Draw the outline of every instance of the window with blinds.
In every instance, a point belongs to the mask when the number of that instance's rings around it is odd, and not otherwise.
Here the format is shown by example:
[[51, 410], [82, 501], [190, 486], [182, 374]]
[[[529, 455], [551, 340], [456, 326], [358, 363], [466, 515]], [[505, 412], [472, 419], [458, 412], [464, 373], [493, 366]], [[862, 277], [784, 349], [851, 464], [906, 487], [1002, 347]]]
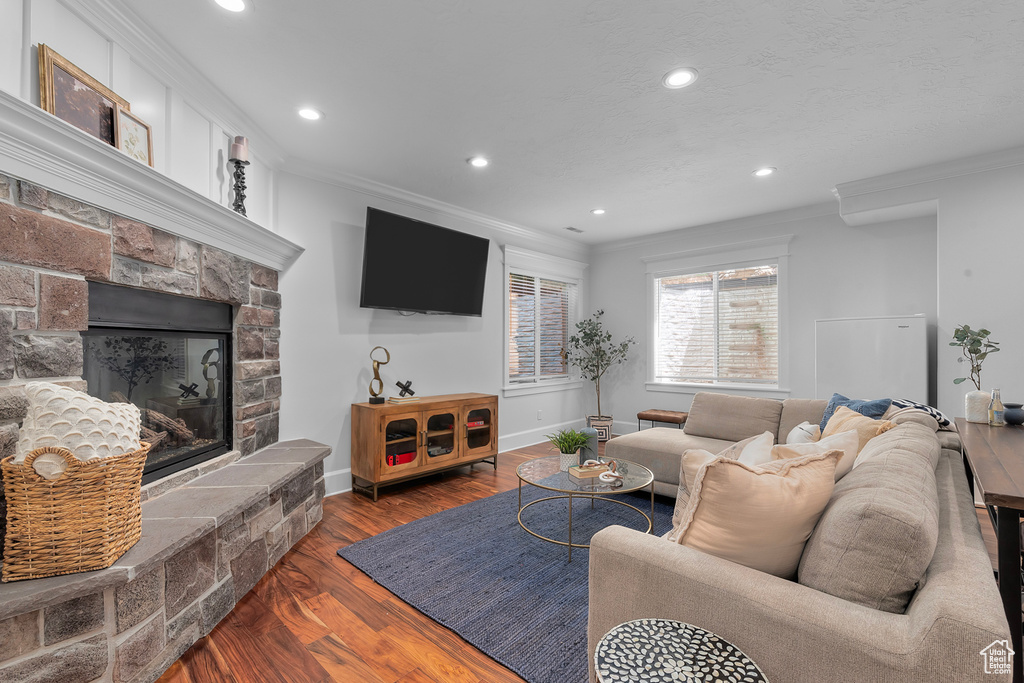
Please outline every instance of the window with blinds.
[[576, 284], [525, 274], [510, 272], [508, 277], [509, 383], [537, 382], [542, 380], [568, 377], [568, 367], [562, 355], [575, 318]]
[[753, 384], [778, 384], [779, 349], [778, 264], [771, 264], [710, 272], [658, 277], [654, 279], [656, 320], [655, 327], [655, 380], [662, 382]]

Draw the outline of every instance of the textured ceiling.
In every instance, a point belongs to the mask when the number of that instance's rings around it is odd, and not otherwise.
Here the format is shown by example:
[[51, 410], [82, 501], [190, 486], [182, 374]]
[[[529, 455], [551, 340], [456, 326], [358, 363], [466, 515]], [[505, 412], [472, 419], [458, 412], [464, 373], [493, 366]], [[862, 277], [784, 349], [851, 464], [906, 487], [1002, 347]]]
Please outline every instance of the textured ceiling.
[[[362, 177], [522, 225], [593, 243], [829, 201], [835, 184], [1024, 144], [1024, 2], [1020, 0], [821, 1], [633, 0], [368, 0], [256, 0], [255, 11], [230, 16], [209, 0], [133, 0], [128, 6], [244, 110], [286, 150], [291, 164]], [[660, 87], [660, 77], [671, 68], [686, 65], [701, 72], [696, 85], [675, 92]], [[327, 112], [327, 119], [312, 125], [297, 118], [295, 108], [307, 102]], [[465, 158], [480, 153], [493, 161], [483, 172], [466, 165]], [[775, 177], [756, 180], [750, 173], [764, 164], [780, 168]], [[597, 218], [588, 212], [599, 205], [609, 212]], [[571, 225], [586, 231], [576, 236], [561, 229]]]

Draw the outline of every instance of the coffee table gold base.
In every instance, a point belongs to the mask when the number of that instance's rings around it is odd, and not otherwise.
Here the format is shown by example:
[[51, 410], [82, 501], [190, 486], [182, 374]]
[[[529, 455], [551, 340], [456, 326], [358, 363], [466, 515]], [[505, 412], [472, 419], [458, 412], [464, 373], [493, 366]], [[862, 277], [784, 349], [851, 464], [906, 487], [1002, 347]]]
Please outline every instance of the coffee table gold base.
[[[525, 505], [521, 505], [521, 481], [520, 484], [520, 507], [517, 517], [519, 525], [530, 534], [544, 541], [569, 547], [569, 554], [568, 561], [571, 562], [572, 548], [590, 548], [590, 544], [582, 544], [572, 543], [572, 498], [590, 498], [592, 508], [595, 500], [602, 500], [620, 505], [635, 510], [648, 522], [648, 526], [644, 533], [649, 533], [653, 527], [652, 517], [639, 508], [623, 501], [596, 495], [572, 495], [568, 494], [545, 497], [530, 502]], [[568, 542], [550, 538], [537, 533], [529, 528], [522, 520], [522, 512], [534, 504], [559, 499], [569, 499], [569, 538]], [[652, 516], [653, 514], [653, 490], [652, 492]]]

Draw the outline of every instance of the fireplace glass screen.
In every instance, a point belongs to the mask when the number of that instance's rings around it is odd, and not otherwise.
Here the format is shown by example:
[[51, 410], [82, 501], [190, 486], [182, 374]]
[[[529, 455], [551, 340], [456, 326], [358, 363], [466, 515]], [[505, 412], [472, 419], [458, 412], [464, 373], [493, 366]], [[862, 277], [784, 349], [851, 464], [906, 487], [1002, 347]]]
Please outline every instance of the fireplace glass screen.
[[[90, 283], [90, 329], [83, 333], [84, 377], [88, 384], [88, 393], [105, 401], [133, 403], [141, 410], [142, 440], [152, 444], [143, 476], [143, 481], [151, 481], [227, 451], [230, 445], [231, 367], [230, 348], [230, 306]], [[212, 306], [224, 306], [224, 315], [218, 314], [212, 324], [189, 306], [208, 309]], [[146, 298], [139, 305], [142, 315], [132, 315], [132, 306], [122, 304], [142, 295]], [[227, 326], [227, 331], [209, 331], [215, 325]], [[106, 300], [114, 295], [114, 306]], [[180, 329], [154, 329], [157, 327], [175, 327]]]

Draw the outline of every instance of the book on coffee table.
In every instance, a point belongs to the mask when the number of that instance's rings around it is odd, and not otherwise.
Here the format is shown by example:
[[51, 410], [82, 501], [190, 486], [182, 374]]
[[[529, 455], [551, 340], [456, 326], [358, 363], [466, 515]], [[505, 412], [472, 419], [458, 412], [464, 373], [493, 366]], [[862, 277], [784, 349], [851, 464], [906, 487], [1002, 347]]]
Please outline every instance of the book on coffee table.
[[589, 466], [571, 466], [568, 471], [569, 475], [579, 479], [588, 479], [595, 478], [604, 472], [608, 471], [608, 465], [603, 465]]

